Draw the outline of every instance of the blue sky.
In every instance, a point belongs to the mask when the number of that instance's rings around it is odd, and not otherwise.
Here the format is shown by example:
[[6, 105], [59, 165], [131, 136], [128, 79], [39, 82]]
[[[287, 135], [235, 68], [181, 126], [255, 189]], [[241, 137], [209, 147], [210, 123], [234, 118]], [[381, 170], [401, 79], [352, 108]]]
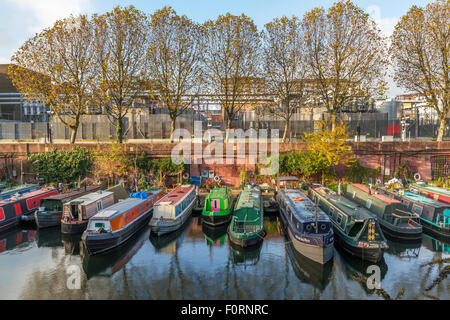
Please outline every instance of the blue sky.
[[[8, 63], [12, 54], [30, 37], [44, 28], [50, 26], [57, 19], [65, 17], [72, 13], [102, 13], [110, 10], [118, 5], [127, 6], [131, 4], [144, 11], [150, 13], [166, 5], [171, 6], [180, 14], [184, 14], [198, 22], [214, 19], [220, 14], [228, 12], [235, 14], [244, 13], [253, 19], [259, 28], [276, 17], [296, 15], [302, 17], [304, 13], [317, 6], [330, 7], [334, 1], [330, 0], [228, 0], [133, 0], [0, 0], [0, 63]], [[413, 5], [423, 6], [432, 1], [418, 0], [394, 0], [386, 1], [364, 0], [353, 0], [356, 4], [370, 14], [377, 22], [384, 33], [390, 35], [397, 21]], [[390, 93], [392, 95], [403, 92], [392, 85]]]

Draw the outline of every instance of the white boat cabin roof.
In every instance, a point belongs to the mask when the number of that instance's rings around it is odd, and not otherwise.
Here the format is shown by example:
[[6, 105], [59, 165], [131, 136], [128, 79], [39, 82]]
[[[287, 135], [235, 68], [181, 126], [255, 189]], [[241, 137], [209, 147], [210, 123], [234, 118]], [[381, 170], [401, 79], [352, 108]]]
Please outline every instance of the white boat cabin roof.
[[[308, 221], [315, 220], [316, 205], [302, 192], [298, 189], [288, 189], [284, 190], [279, 190], [284, 194], [287, 201], [286, 201], [296, 218], [301, 221]], [[317, 206], [317, 216], [318, 220], [328, 220], [327, 215]]]
[[144, 202], [145, 200], [140, 199], [136, 198], [128, 198], [123, 200], [119, 200], [119, 202], [108, 207], [100, 211], [95, 215], [91, 218], [93, 219], [110, 220], [124, 213]]
[[107, 197], [114, 194], [112, 193], [114, 192], [102, 191], [96, 191], [98, 192], [93, 192], [79, 197], [72, 200], [66, 203], [65, 205], [77, 204], [81, 204], [86, 206], [93, 203], [98, 201], [99, 200]]
[[155, 206], [162, 205], [175, 205], [182, 200], [183, 200], [186, 195], [191, 191], [195, 189], [194, 185], [180, 185], [160, 199], [155, 205]]

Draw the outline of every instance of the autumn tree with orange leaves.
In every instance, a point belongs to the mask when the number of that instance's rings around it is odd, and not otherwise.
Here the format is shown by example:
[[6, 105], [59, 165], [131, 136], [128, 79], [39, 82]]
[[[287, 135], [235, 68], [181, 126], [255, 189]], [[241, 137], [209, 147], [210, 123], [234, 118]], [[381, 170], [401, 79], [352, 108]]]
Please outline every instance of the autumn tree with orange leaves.
[[185, 16], [178, 16], [175, 11], [170, 7], [165, 7], [155, 12], [150, 18], [149, 31], [151, 44], [148, 51], [148, 60], [152, 75], [152, 80], [156, 82], [160, 98], [171, 119], [171, 140], [173, 140], [173, 133], [175, 129], [175, 124], [176, 118], [188, 109], [201, 89], [203, 82], [202, 55], [203, 51], [201, 27]]
[[442, 141], [445, 131], [445, 126], [450, 108], [449, 52], [450, 48], [450, 0], [439, 0], [429, 4], [424, 8], [413, 6], [401, 19], [395, 27], [392, 37], [391, 53], [393, 60], [395, 73], [394, 78], [397, 84], [426, 98], [427, 106], [437, 112], [440, 122], [437, 141]]
[[350, 1], [341, 0], [335, 3], [327, 10], [320, 8], [316, 8], [306, 13], [303, 19], [303, 23], [305, 42], [305, 54], [311, 73], [311, 78], [315, 84], [314, 90], [317, 103], [326, 107], [333, 128], [336, 124], [336, 115], [346, 105], [352, 103], [357, 99], [369, 98], [376, 94], [381, 94], [385, 88], [384, 76], [386, 67], [388, 62], [386, 42], [375, 22], [360, 8], [356, 6]]
[[52, 109], [56, 116], [71, 132], [70, 142], [75, 143], [78, 128], [80, 124], [82, 115], [88, 113], [88, 108], [92, 103], [92, 96], [94, 85], [94, 80], [97, 76], [94, 60], [93, 38], [93, 31], [91, 21], [84, 15], [79, 15], [56, 21], [52, 27], [45, 29], [25, 42], [11, 58], [11, 64], [8, 71], [11, 80], [19, 92], [23, 93], [28, 101], [40, 100]]
[[289, 18], [283, 17], [267, 23], [262, 33], [263, 47], [262, 63], [268, 91], [273, 92], [279, 100], [273, 105], [267, 105], [265, 112], [275, 115], [285, 120], [285, 126], [282, 141], [285, 142], [291, 117], [298, 106], [304, 103], [307, 96], [305, 89], [306, 77], [308, 73], [305, 56], [303, 54], [303, 37], [301, 25], [301, 21], [296, 17]]
[[220, 96], [220, 103], [224, 111], [227, 129], [231, 129], [231, 121], [244, 105], [242, 101], [245, 96], [251, 93], [253, 86], [258, 83], [259, 69], [260, 37], [257, 28], [252, 19], [243, 14], [239, 16], [235, 16], [228, 13], [225, 15], [221, 15], [215, 20], [206, 21], [203, 25], [205, 46], [203, 58], [203, 62], [205, 67], [205, 72], [209, 87], [212, 93]]
[[93, 15], [94, 33], [95, 62], [100, 70], [97, 76], [96, 102], [105, 109], [109, 120], [116, 128], [116, 141], [122, 143], [125, 130], [123, 120], [136, 100], [147, 93], [150, 89], [150, 77], [151, 71], [148, 67], [146, 56], [149, 36], [147, 25], [148, 20], [145, 14], [132, 6], [123, 8], [118, 7], [102, 15]]

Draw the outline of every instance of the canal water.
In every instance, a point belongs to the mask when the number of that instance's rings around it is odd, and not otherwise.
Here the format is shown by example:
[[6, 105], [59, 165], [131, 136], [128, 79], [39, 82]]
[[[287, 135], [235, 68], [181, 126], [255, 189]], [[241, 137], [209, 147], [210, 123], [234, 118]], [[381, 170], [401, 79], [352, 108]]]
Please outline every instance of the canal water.
[[[61, 234], [58, 228], [36, 230], [32, 228], [14, 230], [0, 236], [0, 299], [384, 299], [381, 295], [369, 289], [362, 277], [370, 277], [371, 273], [367, 273], [368, 264], [364, 264], [335, 249], [334, 261], [324, 266], [318, 265], [299, 255], [285, 236], [278, 214], [265, 214], [264, 222], [267, 235], [259, 247], [245, 251], [232, 247], [227, 238], [226, 227], [217, 228], [205, 227], [199, 215], [194, 214], [180, 231], [158, 238], [153, 237], [147, 226], [122, 246], [108, 253], [91, 257], [84, 255], [79, 237], [67, 237]], [[449, 263], [441, 260], [450, 258], [450, 243], [445, 243], [425, 235], [420, 243], [398, 243], [390, 241], [388, 250], [379, 266], [382, 289], [393, 298], [402, 293], [401, 299], [450, 299], [450, 281], [448, 277], [439, 281], [439, 274]], [[72, 276], [80, 274], [79, 289], [68, 288], [77, 284]]]

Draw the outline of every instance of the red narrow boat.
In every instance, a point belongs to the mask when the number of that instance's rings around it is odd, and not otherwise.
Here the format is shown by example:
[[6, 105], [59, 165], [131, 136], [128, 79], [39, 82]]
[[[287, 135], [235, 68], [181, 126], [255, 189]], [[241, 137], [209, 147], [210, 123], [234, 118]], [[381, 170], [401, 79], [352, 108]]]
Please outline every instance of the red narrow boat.
[[0, 233], [18, 225], [22, 217], [28, 215], [32, 213], [39, 208], [41, 199], [45, 198], [49, 196], [58, 194], [58, 190], [54, 188], [44, 188], [19, 195], [17, 195], [0, 201]]

